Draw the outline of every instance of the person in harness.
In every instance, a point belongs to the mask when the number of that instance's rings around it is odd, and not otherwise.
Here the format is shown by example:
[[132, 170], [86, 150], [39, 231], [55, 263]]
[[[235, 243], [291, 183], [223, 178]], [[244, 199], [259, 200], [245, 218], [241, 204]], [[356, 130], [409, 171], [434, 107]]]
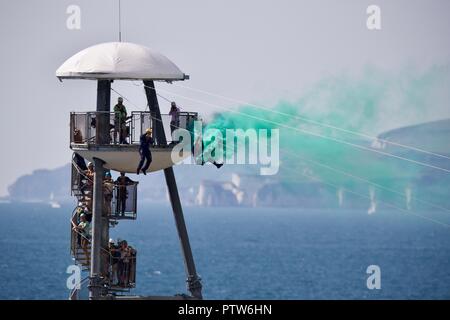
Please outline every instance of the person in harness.
[[[141, 159], [138, 166], [137, 171], [137, 176], [142, 171], [145, 175], [152, 161], [152, 157], [150, 149], [150, 146], [154, 144], [154, 141], [152, 137], [152, 129], [148, 127], [145, 134], [141, 135], [140, 140], [140, 146], [139, 151]], [[144, 164], [145, 161], [145, 166]]]
[[194, 160], [195, 164], [203, 166], [206, 162], [210, 162], [219, 170], [223, 165], [223, 163], [218, 163], [213, 159], [209, 157], [205, 159], [204, 153], [205, 155], [205, 145], [203, 139], [203, 134], [196, 134], [195, 129], [194, 122], [193, 118], [188, 117], [186, 129], [189, 131], [191, 138], [191, 154]]
[[115, 130], [114, 139], [115, 141], [118, 133], [119, 136], [119, 144], [126, 144], [127, 128], [126, 129], [127, 112], [126, 108], [123, 104], [123, 99], [124, 98], [120, 97], [118, 98], [118, 102], [114, 107], [114, 113], [115, 115], [114, 122]]

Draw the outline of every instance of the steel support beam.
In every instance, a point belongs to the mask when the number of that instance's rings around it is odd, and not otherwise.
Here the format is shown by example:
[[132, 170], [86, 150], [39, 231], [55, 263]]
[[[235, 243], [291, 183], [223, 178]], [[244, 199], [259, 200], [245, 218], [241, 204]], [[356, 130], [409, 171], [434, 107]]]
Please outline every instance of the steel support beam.
[[[98, 299], [102, 294], [102, 276], [106, 275], [107, 267], [107, 261], [105, 253], [102, 249], [107, 247], [109, 232], [108, 218], [104, 216], [104, 198], [103, 194], [104, 162], [100, 159], [94, 158], [94, 166], [93, 197], [91, 231], [92, 229], [91, 250], [90, 283], [89, 287], [90, 291], [89, 295], [90, 299]], [[97, 93], [96, 136], [96, 143], [100, 145], [109, 143], [110, 135], [109, 121], [111, 80], [98, 80]]]
[[96, 121], [96, 140], [97, 144], [109, 144], [110, 138], [110, 118], [109, 111], [110, 113], [111, 84], [111, 80], [98, 80], [97, 91], [97, 105], [96, 112], [97, 110]]
[[92, 207], [93, 211], [91, 228], [92, 226], [91, 250], [90, 283], [89, 287], [90, 291], [89, 299], [98, 299], [101, 295], [101, 285], [102, 261], [102, 257], [101, 250], [102, 246], [103, 220], [102, 216], [103, 202], [103, 178], [104, 176], [103, 161], [94, 157], [94, 171], [95, 169], [93, 187], [93, 203]]
[[[170, 167], [164, 170], [164, 173], [168, 190], [176, 226], [180, 242], [187, 278], [187, 286], [193, 297], [200, 299], [202, 299], [202, 286], [199, 278], [197, 274], [184, 217], [173, 169], [174, 168]], [[154, 126], [153, 131], [155, 133], [155, 137], [159, 144], [166, 144], [167, 142], [165, 135], [155, 88], [153, 81], [146, 80], [143, 81], [149, 107], [152, 116], [156, 118], [153, 122]]]

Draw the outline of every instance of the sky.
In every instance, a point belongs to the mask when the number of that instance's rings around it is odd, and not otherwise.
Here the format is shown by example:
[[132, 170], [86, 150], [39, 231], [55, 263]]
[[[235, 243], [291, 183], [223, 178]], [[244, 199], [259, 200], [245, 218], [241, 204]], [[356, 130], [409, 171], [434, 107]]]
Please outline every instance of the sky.
[[[184, 85], [245, 101], [270, 106], [282, 101], [296, 101], [325, 79], [344, 77], [357, 79], [369, 69], [395, 78], [406, 72], [412, 76], [428, 74], [430, 69], [439, 68], [447, 70], [450, 65], [450, 2], [446, 0], [415, 1], [347, 0], [336, 1], [330, 0], [232, 0], [222, 1], [200, 0], [166, 0], [162, 1], [122, 0], [122, 40], [145, 45], [166, 55], [191, 77]], [[71, 158], [69, 146], [69, 112], [95, 110], [96, 82], [79, 80], [59, 82], [54, 71], [70, 56], [89, 46], [118, 39], [118, 1], [106, 0], [39, 0], [0, 0], [0, 31], [3, 44], [0, 52], [2, 112], [0, 131], [4, 146], [0, 169], [0, 196], [7, 195], [7, 187], [18, 177], [40, 168], [56, 168], [69, 162]], [[440, 89], [434, 95], [433, 103], [424, 103], [420, 118], [425, 121], [450, 117], [450, 96]], [[173, 85], [159, 84], [159, 88], [195, 99], [232, 107], [236, 104]], [[145, 107], [145, 96], [141, 87], [128, 81], [112, 85], [137, 106]], [[368, 5], [377, 4], [381, 10], [381, 30], [369, 30], [366, 25]], [[71, 4], [81, 8], [81, 29], [69, 30], [65, 24], [69, 16], [66, 11]], [[178, 98], [177, 102], [187, 110], [197, 111], [206, 116], [217, 110], [190, 100]], [[380, 131], [418, 122], [417, 117], [398, 117], [375, 130]], [[168, 112], [168, 103], [160, 100], [162, 112]], [[322, 108], [319, 102], [314, 108]], [[136, 109], [128, 104], [128, 110]]]

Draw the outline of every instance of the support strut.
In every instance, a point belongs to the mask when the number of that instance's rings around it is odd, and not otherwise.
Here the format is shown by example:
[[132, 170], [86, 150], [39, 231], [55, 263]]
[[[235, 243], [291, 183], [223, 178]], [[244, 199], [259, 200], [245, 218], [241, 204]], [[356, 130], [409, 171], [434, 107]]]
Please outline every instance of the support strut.
[[[181, 247], [187, 279], [187, 287], [194, 298], [202, 299], [202, 289], [201, 280], [197, 274], [184, 217], [180, 199], [179, 196], [173, 168], [169, 166], [169, 168], [164, 169], [164, 173], [169, 193], [170, 200]], [[165, 136], [159, 105], [155, 89], [154, 82], [149, 80], [144, 80], [143, 82], [151, 115], [155, 118], [153, 122], [154, 127], [153, 130], [157, 143], [163, 145], [167, 144], [167, 140]]]

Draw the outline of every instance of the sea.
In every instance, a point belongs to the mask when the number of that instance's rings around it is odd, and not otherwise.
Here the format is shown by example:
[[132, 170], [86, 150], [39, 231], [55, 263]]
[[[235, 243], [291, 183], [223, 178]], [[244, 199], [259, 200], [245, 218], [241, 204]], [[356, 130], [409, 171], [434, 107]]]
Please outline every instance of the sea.
[[[184, 207], [185, 216], [197, 269], [202, 279], [204, 299], [450, 299], [450, 228], [409, 214], [386, 210], [369, 215], [363, 210], [308, 210], [297, 208], [210, 208]], [[68, 267], [73, 264], [69, 250], [70, 217], [73, 207], [53, 208], [47, 204], [0, 203], [0, 245], [1, 249], [0, 272], [0, 299], [67, 299], [69, 294], [67, 286]], [[145, 204], [139, 207], [137, 221], [123, 221], [110, 232], [113, 238], [126, 239], [137, 251], [137, 287], [130, 293], [141, 295], [173, 295], [186, 292], [186, 279], [181, 251], [170, 206]], [[377, 277], [379, 287], [373, 287], [373, 275]], [[376, 275], [371, 266], [377, 267]]]

